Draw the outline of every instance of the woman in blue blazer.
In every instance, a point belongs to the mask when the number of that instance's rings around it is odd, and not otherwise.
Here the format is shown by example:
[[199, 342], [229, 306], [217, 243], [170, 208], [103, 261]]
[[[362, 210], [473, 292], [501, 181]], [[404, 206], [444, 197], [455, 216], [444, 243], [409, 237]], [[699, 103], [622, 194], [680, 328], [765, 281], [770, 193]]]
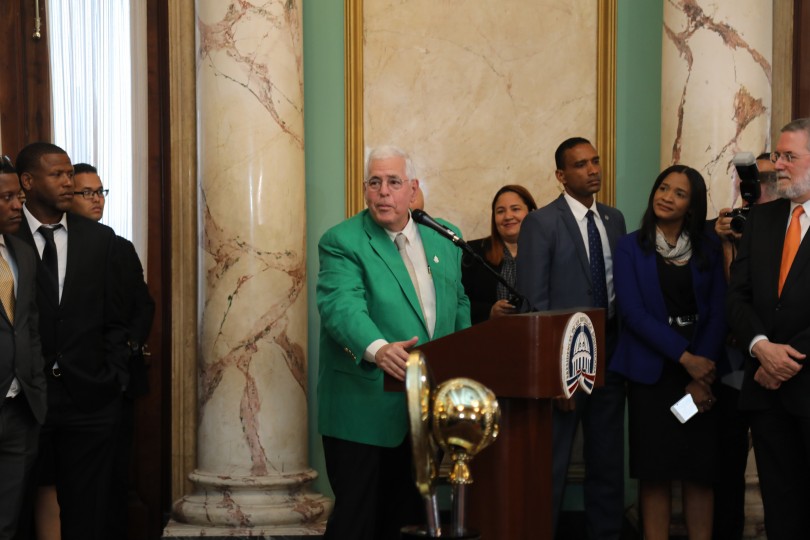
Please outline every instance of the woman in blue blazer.
[[[655, 181], [642, 222], [641, 229], [620, 239], [614, 259], [614, 281], [622, 328], [610, 369], [624, 375], [629, 381], [628, 397], [631, 476], [640, 480], [640, 497], [645, 539], [668, 539], [672, 480], [682, 480], [685, 516], [690, 539], [711, 537], [713, 500], [712, 485], [716, 446], [712, 385], [715, 378], [715, 364], [723, 349], [726, 332], [724, 313], [725, 282], [723, 276], [721, 250], [715, 239], [706, 234], [706, 185], [699, 172], [685, 165], [674, 165], [664, 170]], [[686, 394], [691, 395], [700, 413], [682, 424], [670, 411], [670, 407]]]

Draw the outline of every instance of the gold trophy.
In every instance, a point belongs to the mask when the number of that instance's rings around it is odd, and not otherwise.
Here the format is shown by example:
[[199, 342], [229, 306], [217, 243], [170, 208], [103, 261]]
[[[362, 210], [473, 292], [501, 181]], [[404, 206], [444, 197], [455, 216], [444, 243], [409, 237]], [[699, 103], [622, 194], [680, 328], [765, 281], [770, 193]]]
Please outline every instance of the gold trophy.
[[443, 537], [440, 525], [435, 492], [438, 458], [437, 443], [450, 457], [453, 465], [449, 478], [453, 491], [452, 523], [449, 538], [478, 538], [466, 530], [466, 496], [468, 487], [473, 481], [468, 464], [475, 455], [494, 441], [498, 435], [500, 411], [496, 397], [493, 392], [479, 382], [465, 378], [450, 379], [440, 384], [435, 390], [423, 354], [416, 350], [410, 354], [406, 370], [406, 388], [417, 486], [426, 503], [428, 518], [427, 535], [432, 538]]
[[435, 484], [437, 476], [439, 451], [430, 431], [430, 419], [432, 411], [432, 395], [434, 384], [421, 351], [415, 351], [410, 353], [406, 368], [406, 390], [416, 485], [426, 505], [427, 523], [427, 533], [429, 538], [440, 537], [441, 533], [438, 504], [436, 495]]

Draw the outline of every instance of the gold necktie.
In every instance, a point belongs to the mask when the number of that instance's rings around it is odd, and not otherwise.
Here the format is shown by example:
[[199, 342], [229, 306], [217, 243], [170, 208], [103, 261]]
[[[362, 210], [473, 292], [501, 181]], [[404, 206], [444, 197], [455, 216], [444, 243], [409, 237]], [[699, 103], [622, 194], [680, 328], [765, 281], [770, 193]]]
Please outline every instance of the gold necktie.
[[10, 266], [2, 256], [0, 256], [0, 301], [11, 323], [13, 324], [15, 307], [16, 302], [14, 292], [14, 278]]
[[801, 243], [801, 233], [800, 216], [804, 211], [803, 206], [800, 205], [794, 208], [789, 226], [785, 237], [779, 275], [778, 293], [781, 297], [782, 290], [791, 266]]
[[406, 249], [406, 238], [402, 233], [398, 233], [394, 240], [408, 272], [416, 292], [423, 315], [425, 314], [424, 308], [421, 296], [421, 293], [416, 274], [411, 260]]

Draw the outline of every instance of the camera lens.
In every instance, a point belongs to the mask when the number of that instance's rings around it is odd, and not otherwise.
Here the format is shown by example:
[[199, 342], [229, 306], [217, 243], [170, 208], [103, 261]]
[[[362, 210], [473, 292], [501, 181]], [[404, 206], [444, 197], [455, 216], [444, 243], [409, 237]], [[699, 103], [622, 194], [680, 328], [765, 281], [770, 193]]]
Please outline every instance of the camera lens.
[[736, 213], [732, 218], [730, 224], [731, 229], [736, 233], [741, 234], [745, 226], [746, 220], [746, 215], [743, 213]]

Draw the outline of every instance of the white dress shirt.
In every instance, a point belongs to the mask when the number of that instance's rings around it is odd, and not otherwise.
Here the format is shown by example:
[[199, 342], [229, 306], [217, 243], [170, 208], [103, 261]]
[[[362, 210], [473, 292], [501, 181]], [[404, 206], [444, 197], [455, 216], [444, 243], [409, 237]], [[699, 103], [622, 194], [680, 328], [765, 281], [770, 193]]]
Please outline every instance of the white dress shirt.
[[[62, 227], [54, 231], [54, 242], [56, 246], [58, 265], [58, 278], [59, 300], [61, 300], [66, 270], [68, 243], [68, 236], [66, 214], [63, 213], [62, 217], [59, 223]], [[38, 230], [42, 223], [31, 214], [24, 204], [23, 212], [31, 230], [38, 253], [41, 260], [45, 244], [45, 240]]]
[[[409, 218], [408, 222], [401, 232], [407, 239], [406, 250], [414, 268], [425, 313], [424, 314], [429, 336], [432, 336], [435, 329], [436, 315], [436, 297], [434, 285], [427, 261], [419, 230], [413, 220]], [[388, 342], [382, 338], [371, 343], [366, 349], [363, 356], [365, 360], [374, 363], [376, 354]], [[387, 234], [393, 243], [398, 233], [392, 232], [386, 229]]]

